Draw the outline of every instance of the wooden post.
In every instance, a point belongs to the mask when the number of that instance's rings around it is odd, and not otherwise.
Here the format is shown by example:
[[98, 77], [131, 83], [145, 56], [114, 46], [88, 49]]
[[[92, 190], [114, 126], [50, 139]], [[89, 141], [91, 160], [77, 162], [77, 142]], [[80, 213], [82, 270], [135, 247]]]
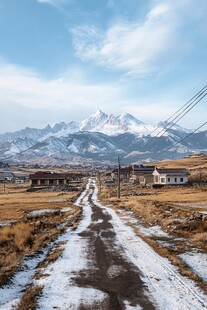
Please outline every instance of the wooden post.
[[117, 196], [118, 200], [120, 197], [120, 160], [118, 155], [118, 181]]

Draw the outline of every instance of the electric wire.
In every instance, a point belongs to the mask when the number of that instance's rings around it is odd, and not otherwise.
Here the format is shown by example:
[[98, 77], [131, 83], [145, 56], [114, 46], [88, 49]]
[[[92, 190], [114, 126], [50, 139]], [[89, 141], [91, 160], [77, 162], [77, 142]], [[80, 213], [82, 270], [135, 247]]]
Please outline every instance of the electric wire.
[[[205, 91], [201, 93], [187, 108], [188, 110], [183, 114], [184, 111], [178, 115], [175, 119], [172, 120], [173, 124], [172, 122], [168, 128], [167, 126], [162, 129], [156, 136], [156, 137], [161, 133], [163, 134], [160, 137], [164, 135], [164, 133], [168, 131], [170, 129], [175, 125], [177, 124], [179, 120], [180, 120], [194, 108], [207, 94], [207, 91], [206, 93]], [[204, 94], [199, 100], [195, 102], [195, 100], [197, 100], [204, 92]], [[191, 104], [194, 103], [193, 105]]]
[[207, 124], [207, 121], [204, 123], [193, 131], [193, 132], [190, 133], [185, 137], [184, 138], [177, 142], [169, 148], [166, 150], [166, 152], [170, 150], [172, 148], [181, 143], [185, 140], [190, 136], [203, 127]]
[[[172, 122], [178, 118], [180, 116], [181, 116], [184, 111], [185, 111], [207, 90], [207, 84], [198, 92], [188, 101], [179, 109], [172, 115], [166, 120], [165, 121], [165, 122], [169, 122], [171, 119], [171, 123]], [[161, 131], [155, 135], [157, 136], [170, 125], [168, 123], [164, 128], [163, 127]], [[150, 135], [156, 131], [160, 128], [161, 128], [161, 125], [160, 125], [151, 132]], [[178, 115], [175, 117], [173, 116]]]

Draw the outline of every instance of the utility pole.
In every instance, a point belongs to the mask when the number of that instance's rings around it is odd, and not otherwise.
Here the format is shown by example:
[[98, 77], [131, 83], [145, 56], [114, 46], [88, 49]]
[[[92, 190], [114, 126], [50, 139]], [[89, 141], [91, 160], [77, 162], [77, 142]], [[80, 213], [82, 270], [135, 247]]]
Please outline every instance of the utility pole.
[[101, 173], [102, 172], [98, 171], [98, 179], [99, 183], [100, 195], [101, 193]]
[[120, 197], [120, 160], [118, 155], [118, 181], [117, 196], [118, 200]]

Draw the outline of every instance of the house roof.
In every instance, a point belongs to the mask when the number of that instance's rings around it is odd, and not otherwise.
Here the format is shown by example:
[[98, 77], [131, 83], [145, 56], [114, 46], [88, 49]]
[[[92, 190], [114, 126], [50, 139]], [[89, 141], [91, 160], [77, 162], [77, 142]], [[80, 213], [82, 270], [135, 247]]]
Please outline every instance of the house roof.
[[157, 168], [155, 169], [159, 172], [157, 173], [164, 174], [189, 174], [187, 169], [183, 169], [175, 168], [177, 169], [171, 168], [166, 169], [164, 168]]
[[4, 177], [10, 177], [8, 178], [12, 177], [13, 179], [14, 175], [12, 172], [8, 171], [4, 171], [4, 173], [3, 171]]
[[[124, 168], [120, 168], [120, 173], [130, 173], [132, 171], [132, 167], [122, 167]], [[118, 173], [118, 169], [115, 169], [111, 172], [115, 173]]]
[[135, 173], [135, 176], [137, 174], [139, 176], [144, 176], [147, 175], [145, 176], [150, 175], [152, 176], [154, 174], [152, 174], [154, 170], [152, 171], [140, 171], [139, 173]]
[[72, 178], [79, 177], [77, 178], [83, 177], [83, 174], [79, 173], [67, 173], [63, 174], [59, 173], [54, 173], [47, 171], [39, 171], [34, 174], [30, 174], [29, 177], [29, 178], [34, 180], [38, 180], [45, 179], [43, 180], [54, 179], [52, 180], [56, 179], [63, 180], [70, 177], [74, 177]]
[[136, 175], [151, 174], [152, 174], [155, 169], [155, 167], [149, 167], [151, 168], [145, 167], [143, 168], [138, 168], [134, 169], [132, 173]]
[[52, 179], [65, 179], [67, 175], [63, 174], [48, 172], [41, 172], [39, 171], [34, 174], [30, 174], [29, 177], [31, 179], [36, 180], [45, 179], [43, 180]]

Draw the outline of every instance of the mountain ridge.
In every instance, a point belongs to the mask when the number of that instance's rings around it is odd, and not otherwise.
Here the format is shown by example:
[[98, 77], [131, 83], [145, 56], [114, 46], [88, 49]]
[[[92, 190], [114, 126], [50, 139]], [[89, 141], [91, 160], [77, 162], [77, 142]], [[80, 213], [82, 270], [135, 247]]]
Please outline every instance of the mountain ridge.
[[[185, 156], [197, 152], [207, 152], [207, 131], [195, 133], [186, 140], [174, 147], [172, 146], [189, 134], [189, 130], [174, 124], [164, 135], [156, 136], [156, 132], [152, 134], [156, 126], [146, 124], [128, 113], [124, 113], [118, 116], [108, 115], [100, 110], [98, 110], [88, 118], [80, 122], [71, 121], [68, 123], [62, 122], [58, 123], [53, 126], [47, 125], [44, 129], [31, 128], [27, 127], [19, 131], [12, 133], [0, 134], [0, 160], [6, 160], [10, 162], [27, 163], [38, 163], [59, 164], [89, 162], [95, 164], [115, 162], [118, 154], [128, 163], [132, 163], [140, 160], [150, 158], [154, 160], [171, 158], [173, 156]], [[159, 122], [160, 130], [166, 127], [166, 122]]]

